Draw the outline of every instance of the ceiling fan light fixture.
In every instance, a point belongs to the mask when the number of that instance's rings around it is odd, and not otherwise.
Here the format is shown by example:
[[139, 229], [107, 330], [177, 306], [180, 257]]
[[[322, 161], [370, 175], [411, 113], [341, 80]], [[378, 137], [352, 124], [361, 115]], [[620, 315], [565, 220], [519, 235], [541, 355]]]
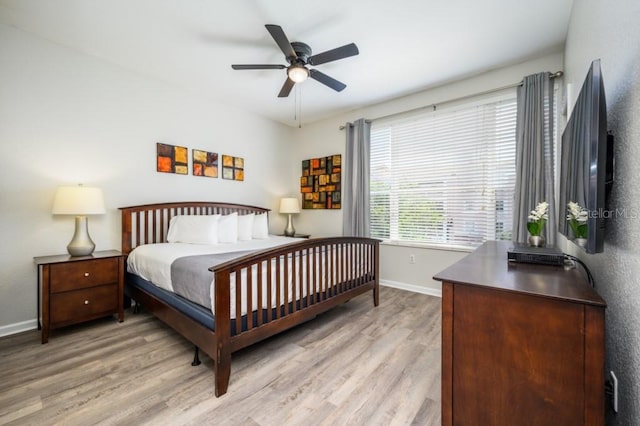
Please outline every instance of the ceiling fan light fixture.
[[306, 80], [309, 76], [309, 70], [305, 67], [301, 65], [293, 65], [288, 68], [287, 72], [289, 79], [296, 83], [300, 83]]

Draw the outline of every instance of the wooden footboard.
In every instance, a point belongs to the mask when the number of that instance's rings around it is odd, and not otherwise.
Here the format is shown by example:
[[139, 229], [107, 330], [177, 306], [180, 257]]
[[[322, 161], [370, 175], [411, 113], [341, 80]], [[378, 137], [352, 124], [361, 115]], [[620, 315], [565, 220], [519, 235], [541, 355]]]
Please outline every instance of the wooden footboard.
[[[246, 315], [246, 323], [234, 322], [228, 332], [233, 352], [286, 328], [295, 325], [369, 290], [373, 290], [374, 304], [378, 305], [378, 240], [352, 237], [334, 237], [332, 238], [312, 239], [294, 243], [253, 254], [224, 263], [210, 269], [215, 275], [216, 288], [215, 295], [216, 330], [221, 340], [224, 319], [222, 313], [231, 312], [230, 300], [235, 300], [234, 312]], [[273, 309], [260, 309], [267, 306]]]
[[[224, 263], [210, 269], [215, 276], [215, 332], [200, 325], [165, 303], [139, 290], [134, 290], [131, 296], [141, 298], [145, 307], [207, 353], [214, 361], [216, 396], [224, 395], [228, 386], [230, 371], [231, 353], [304, 322], [367, 291], [372, 291], [375, 307], [379, 302], [379, 241], [371, 238], [335, 237], [305, 240], [258, 252]], [[170, 218], [178, 214], [227, 214], [236, 211], [240, 214], [263, 213], [269, 210], [256, 207], [223, 203], [197, 203], [168, 203], [122, 208], [122, 252], [128, 253], [139, 244], [164, 242]]]

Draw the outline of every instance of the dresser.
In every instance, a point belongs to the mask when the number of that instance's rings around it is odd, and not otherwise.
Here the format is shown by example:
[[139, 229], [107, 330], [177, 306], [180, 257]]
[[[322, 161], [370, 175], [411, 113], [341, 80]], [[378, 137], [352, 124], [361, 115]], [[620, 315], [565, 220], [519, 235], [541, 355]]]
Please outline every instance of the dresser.
[[120, 251], [96, 251], [92, 255], [74, 257], [66, 255], [35, 257], [34, 261], [38, 269], [38, 317], [42, 343], [48, 343], [50, 330], [114, 314], [117, 314], [120, 323], [124, 320], [123, 306], [124, 256]]
[[510, 242], [487, 242], [462, 260], [437, 274], [434, 278], [442, 282], [442, 425], [603, 425], [605, 408], [604, 335], [606, 303], [588, 283], [582, 270], [552, 266], [509, 263], [506, 257]]

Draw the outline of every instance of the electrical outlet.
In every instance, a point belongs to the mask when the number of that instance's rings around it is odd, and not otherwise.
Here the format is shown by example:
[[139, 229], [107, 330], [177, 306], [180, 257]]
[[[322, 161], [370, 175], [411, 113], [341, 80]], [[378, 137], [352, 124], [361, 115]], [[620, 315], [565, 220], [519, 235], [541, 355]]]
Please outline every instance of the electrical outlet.
[[415, 256], [414, 254], [410, 254], [409, 257], [409, 263], [411, 264], [415, 264], [416, 261]]
[[610, 374], [612, 385], [612, 404], [614, 412], [617, 413], [618, 411], [618, 380], [614, 372], [610, 370]]

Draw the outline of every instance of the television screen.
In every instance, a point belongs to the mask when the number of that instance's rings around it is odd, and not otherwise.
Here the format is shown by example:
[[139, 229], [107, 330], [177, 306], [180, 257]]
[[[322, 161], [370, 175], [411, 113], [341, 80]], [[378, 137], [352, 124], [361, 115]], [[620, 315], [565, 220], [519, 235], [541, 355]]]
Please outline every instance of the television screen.
[[593, 60], [583, 84], [562, 137], [559, 204], [559, 232], [581, 247], [588, 253], [602, 252], [604, 247], [604, 229], [607, 213], [605, 204], [608, 175], [611, 176], [612, 154], [607, 161], [607, 150], [613, 148], [608, 146], [606, 100], [600, 64], [600, 60]]

